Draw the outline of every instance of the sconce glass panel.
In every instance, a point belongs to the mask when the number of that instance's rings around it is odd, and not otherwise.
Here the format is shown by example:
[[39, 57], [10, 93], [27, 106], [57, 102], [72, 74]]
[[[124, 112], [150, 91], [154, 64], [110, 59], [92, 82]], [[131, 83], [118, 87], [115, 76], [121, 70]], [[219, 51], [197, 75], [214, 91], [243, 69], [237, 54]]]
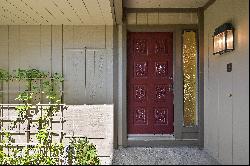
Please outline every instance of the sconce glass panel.
[[184, 88], [183, 94], [184, 98], [184, 111], [183, 115], [184, 119], [184, 126], [188, 127], [197, 125], [197, 33], [193, 31], [184, 31], [183, 36], [183, 58], [183, 76], [184, 82], [183, 80]]
[[217, 36], [214, 36], [214, 48], [213, 46], [214, 50], [214, 54], [216, 52], [219, 52], [220, 48], [219, 50], [219, 35], [215, 35]]
[[213, 54], [222, 54], [226, 52], [228, 52], [234, 50], [234, 30], [232, 26], [233, 25], [229, 23], [225, 23], [217, 28], [215, 30], [213, 38]]
[[234, 41], [233, 36], [233, 30], [227, 30], [227, 49], [231, 49], [232, 51], [234, 48], [234, 46], [233, 39]]

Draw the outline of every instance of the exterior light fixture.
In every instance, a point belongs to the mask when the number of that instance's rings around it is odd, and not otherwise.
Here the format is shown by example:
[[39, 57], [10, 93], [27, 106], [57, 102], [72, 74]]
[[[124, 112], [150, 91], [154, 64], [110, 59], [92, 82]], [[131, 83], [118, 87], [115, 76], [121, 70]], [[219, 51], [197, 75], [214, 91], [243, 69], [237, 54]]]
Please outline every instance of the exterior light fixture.
[[229, 52], [233, 50], [234, 50], [234, 29], [231, 23], [226, 23], [215, 29], [215, 30], [213, 38], [213, 55], [217, 54], [221, 54], [220, 55], [224, 53]]

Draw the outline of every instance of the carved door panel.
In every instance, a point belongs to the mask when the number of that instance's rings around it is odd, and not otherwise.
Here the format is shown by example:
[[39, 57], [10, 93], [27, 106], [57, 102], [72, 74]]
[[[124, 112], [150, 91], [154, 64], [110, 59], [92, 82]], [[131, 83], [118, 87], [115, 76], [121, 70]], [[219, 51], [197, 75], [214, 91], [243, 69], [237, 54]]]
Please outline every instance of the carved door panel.
[[128, 134], [166, 134], [173, 133], [173, 93], [172, 89], [173, 85], [173, 33], [167, 32], [149, 32], [145, 33], [139, 32], [135, 32], [131, 33], [128, 33], [128, 53], [127, 80], [128, 102]]

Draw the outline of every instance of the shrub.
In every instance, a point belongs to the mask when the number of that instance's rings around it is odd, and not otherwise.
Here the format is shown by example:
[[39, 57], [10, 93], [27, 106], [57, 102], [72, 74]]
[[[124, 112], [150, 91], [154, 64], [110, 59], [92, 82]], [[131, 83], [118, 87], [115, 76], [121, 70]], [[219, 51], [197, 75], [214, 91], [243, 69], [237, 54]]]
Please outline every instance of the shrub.
[[[52, 138], [53, 132], [50, 130], [49, 125], [54, 114], [60, 111], [58, 106], [61, 102], [61, 95], [60, 88], [59, 84], [63, 81], [63, 77], [57, 73], [50, 75], [44, 72], [40, 71], [36, 69], [26, 69], [28, 70], [19, 69], [11, 76], [7, 71], [0, 69], [0, 80], [8, 81], [12, 79], [21, 80], [26, 82], [26, 88], [22, 93], [21, 91], [16, 99], [17, 100], [25, 105], [20, 105], [15, 108], [18, 115], [18, 119], [14, 120], [10, 128], [15, 128], [18, 120], [22, 120], [27, 122], [27, 126], [26, 129], [29, 130], [32, 123], [31, 119], [34, 116], [30, 113], [32, 106], [32, 100], [34, 93], [42, 91], [46, 96], [50, 104], [55, 104], [48, 107], [50, 108], [43, 108], [43, 116], [39, 116], [38, 132], [36, 135], [36, 140], [37, 144], [22, 147], [13, 147], [10, 145], [16, 141], [11, 137], [10, 132], [5, 132], [4, 138], [1, 142], [0, 149], [0, 165], [58, 165], [62, 163], [66, 164], [89, 165], [99, 165], [100, 161], [97, 155], [96, 147], [85, 138], [79, 139], [77, 140], [73, 138], [68, 146], [65, 146], [61, 143], [53, 143]], [[32, 85], [32, 80], [36, 79], [43, 79], [41, 87], [36, 85]], [[6, 154], [5, 148], [8, 148], [8, 152]], [[5, 130], [2, 127], [1, 130]]]
[[87, 138], [82, 138], [78, 139], [72, 138], [70, 144], [67, 148], [67, 156], [66, 154], [67, 161], [69, 164], [78, 165], [99, 165], [100, 163], [100, 161], [97, 155], [96, 146], [89, 142]]

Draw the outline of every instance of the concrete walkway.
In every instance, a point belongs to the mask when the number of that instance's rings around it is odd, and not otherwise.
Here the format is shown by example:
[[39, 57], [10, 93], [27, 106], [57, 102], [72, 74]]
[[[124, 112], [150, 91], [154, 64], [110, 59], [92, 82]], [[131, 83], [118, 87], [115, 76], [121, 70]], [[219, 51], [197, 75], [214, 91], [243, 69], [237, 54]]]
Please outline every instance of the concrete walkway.
[[185, 147], [163, 148], [152, 148], [134, 147], [131, 147], [127, 148], [120, 148], [114, 151], [113, 161], [113, 165], [217, 165], [220, 164], [203, 150], [199, 150], [198, 148], [190, 147]]

